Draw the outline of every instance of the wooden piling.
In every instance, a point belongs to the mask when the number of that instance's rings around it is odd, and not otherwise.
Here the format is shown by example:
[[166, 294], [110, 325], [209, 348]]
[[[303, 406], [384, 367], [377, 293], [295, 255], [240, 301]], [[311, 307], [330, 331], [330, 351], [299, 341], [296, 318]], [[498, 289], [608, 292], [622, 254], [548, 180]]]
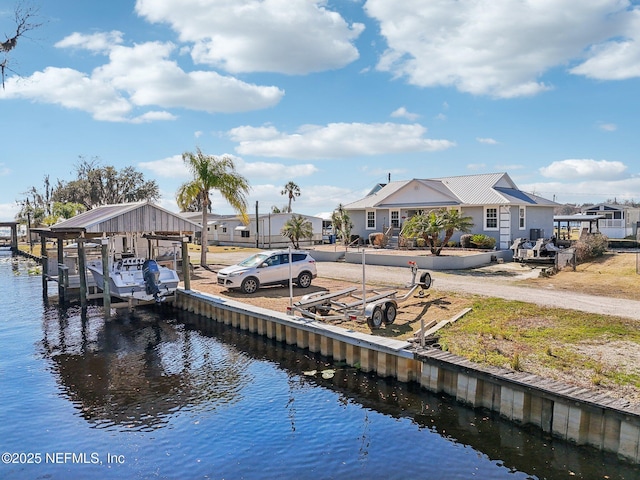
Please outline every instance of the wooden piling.
[[108, 246], [109, 242], [108, 238], [103, 238], [101, 241], [101, 254], [102, 262], [103, 284], [103, 301], [104, 315], [106, 318], [110, 318], [111, 302], [110, 286], [109, 277], [109, 257]]
[[84, 239], [78, 239], [78, 270], [80, 290], [80, 297], [81, 307], [86, 307], [87, 303], [87, 289], [86, 266], [86, 261]]

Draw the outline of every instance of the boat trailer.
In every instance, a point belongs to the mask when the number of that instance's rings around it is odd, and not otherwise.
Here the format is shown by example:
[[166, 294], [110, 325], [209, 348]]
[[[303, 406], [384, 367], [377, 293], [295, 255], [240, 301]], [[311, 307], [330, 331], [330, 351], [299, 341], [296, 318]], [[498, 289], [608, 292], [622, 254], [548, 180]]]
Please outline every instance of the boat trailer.
[[366, 290], [364, 275], [364, 254], [363, 256], [363, 281], [362, 290], [358, 292], [358, 287], [351, 287], [335, 292], [321, 291], [305, 295], [298, 301], [287, 307], [287, 314], [292, 315], [299, 314], [306, 318], [322, 321], [348, 320], [366, 322], [372, 330], [379, 329], [383, 323], [387, 325], [391, 324], [396, 320], [398, 304], [403, 302], [413, 297], [416, 290], [418, 298], [423, 298], [427, 289], [432, 285], [431, 275], [427, 272], [423, 272], [416, 283], [418, 269], [416, 262], [410, 261], [409, 264], [412, 275], [411, 283], [404, 287], [409, 289], [404, 295], [398, 296], [398, 290]]

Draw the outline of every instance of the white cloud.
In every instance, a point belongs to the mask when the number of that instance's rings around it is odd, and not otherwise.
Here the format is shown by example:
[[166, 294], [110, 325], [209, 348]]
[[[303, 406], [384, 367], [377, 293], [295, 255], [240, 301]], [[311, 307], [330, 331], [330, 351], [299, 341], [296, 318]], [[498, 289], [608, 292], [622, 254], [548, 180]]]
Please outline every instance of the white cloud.
[[0, 163], [0, 176], [6, 176], [10, 174], [12, 170], [3, 163]]
[[467, 169], [474, 171], [480, 170], [484, 170], [486, 168], [486, 164], [482, 163], [470, 163], [472, 164], [467, 164]]
[[315, 0], [138, 0], [135, 8], [137, 13], [151, 22], [170, 24], [183, 42], [194, 42], [192, 56], [195, 62], [208, 64], [233, 73], [260, 72], [276, 72], [288, 74], [300, 74], [340, 68], [356, 60], [359, 55], [353, 43], [364, 29], [361, 23], [348, 24], [337, 12], [331, 11], [326, 1]]
[[636, 8], [617, 17], [619, 28], [616, 35], [604, 42], [592, 46], [589, 50], [589, 57], [586, 61], [570, 70], [573, 73], [601, 80], [619, 80], [640, 77], [640, 9]]
[[293, 179], [310, 176], [318, 172], [318, 168], [311, 164], [285, 165], [280, 163], [258, 162], [248, 162], [236, 157], [235, 159], [237, 171], [248, 178], [265, 179], [283, 179], [281, 178]]
[[[637, 22], [638, 11], [629, 9], [629, 2], [617, 0], [560, 0], [539, 2], [482, 0], [463, 2], [455, 0], [404, 0], [368, 0], [365, 5], [366, 12], [380, 23], [381, 34], [385, 37], [388, 45], [376, 68], [407, 79], [409, 83], [423, 87], [452, 86], [463, 92], [506, 98], [533, 95], [552, 88], [538, 78], [547, 71], [581, 58], [587, 48], [595, 46], [588, 61], [572, 69], [573, 73], [593, 76], [597, 78], [627, 78], [640, 75], [639, 45], [628, 39], [639, 31], [633, 24]], [[609, 77], [604, 77], [607, 66], [614, 68]]]
[[599, 125], [599, 128], [604, 131], [611, 132], [616, 131], [617, 129], [617, 125], [612, 123], [603, 123]]
[[[318, 172], [318, 168], [311, 164], [303, 164], [285, 165], [280, 163], [260, 162], [248, 162], [239, 157], [233, 155], [229, 155], [234, 161], [237, 172], [250, 179], [256, 179], [263, 181], [266, 179], [283, 179], [281, 178], [293, 179], [310, 176]], [[137, 165], [142, 169], [149, 170], [159, 177], [170, 178], [182, 178], [185, 180], [189, 178], [189, 173], [184, 163], [181, 155], [173, 155], [173, 156], [154, 161], [145, 162], [141, 162]]]
[[397, 109], [391, 113], [391, 117], [396, 118], [405, 118], [411, 121], [414, 121], [420, 117], [420, 114], [410, 113], [404, 106]]
[[566, 159], [568, 160], [556, 161], [545, 167], [540, 168], [540, 172], [544, 177], [551, 178], [563, 178], [570, 179], [581, 178], [598, 180], [598, 181], [618, 179], [624, 177], [627, 167], [622, 162], [616, 161], [585, 159]]
[[123, 33], [118, 31], [112, 31], [110, 32], [100, 32], [88, 35], [77, 32], [75, 32], [54, 44], [54, 47], [59, 48], [72, 48], [85, 49], [94, 52], [108, 53], [114, 45], [123, 43]]
[[424, 138], [426, 128], [418, 124], [411, 125], [387, 123], [366, 124], [362, 123], [333, 123], [326, 126], [304, 125], [294, 134], [279, 132], [274, 126], [257, 127], [245, 126], [234, 128], [228, 132], [229, 137], [240, 145], [235, 149], [239, 154], [302, 159], [342, 158], [355, 156], [444, 150], [456, 146], [453, 142], [446, 140], [436, 140]]
[[10, 203], [0, 203], [0, 221], [14, 221], [15, 217], [19, 210], [18, 205], [14, 202]]
[[[109, 62], [87, 73], [67, 68], [49, 67], [24, 79], [13, 77], [7, 80], [6, 88], [0, 92], [0, 98], [23, 98], [89, 112], [96, 120], [139, 123], [161, 120], [175, 120], [175, 116], [168, 112], [154, 110], [144, 111], [145, 107], [180, 108], [211, 112], [240, 112], [271, 107], [279, 102], [285, 92], [273, 86], [259, 86], [247, 83], [232, 77], [222, 76], [215, 72], [202, 71], [184, 72], [175, 61], [168, 59], [175, 49], [172, 43], [148, 42], [129, 47], [114, 44], [109, 51]], [[82, 44], [81, 39], [77, 38], [69, 43]]]
[[624, 179], [608, 181], [606, 180], [573, 182], [542, 182], [523, 184], [518, 185], [524, 191], [534, 193], [548, 199], [555, 199], [556, 202], [563, 203], [575, 203], [579, 204], [588, 203], [598, 203], [615, 198], [619, 201], [624, 200], [638, 200], [640, 188], [640, 177], [629, 177]]
[[181, 177], [187, 178], [190, 175], [183, 161], [182, 155], [173, 155], [173, 156], [158, 160], [146, 162], [141, 162], [137, 165], [142, 169], [152, 171], [158, 177], [172, 178]]
[[483, 138], [477, 137], [476, 139], [479, 143], [491, 145], [495, 145], [499, 143], [495, 139], [491, 138]]

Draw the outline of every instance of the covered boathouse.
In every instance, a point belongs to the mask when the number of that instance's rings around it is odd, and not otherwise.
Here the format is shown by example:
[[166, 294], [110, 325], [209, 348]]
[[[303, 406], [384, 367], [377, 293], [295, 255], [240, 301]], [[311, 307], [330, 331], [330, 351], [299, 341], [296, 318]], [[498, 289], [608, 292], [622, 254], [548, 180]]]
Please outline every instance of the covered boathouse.
[[[87, 294], [86, 256], [89, 246], [97, 247], [102, 246], [104, 251], [107, 245], [114, 255], [119, 256], [130, 254], [154, 259], [175, 266], [176, 254], [180, 258], [185, 282], [188, 282], [188, 257], [187, 244], [199, 229], [199, 225], [148, 201], [100, 206], [46, 228], [32, 230], [40, 235], [41, 249], [43, 293], [46, 294], [48, 281], [57, 281], [60, 296], [63, 301], [68, 288], [80, 288], [81, 303], [86, 300]], [[48, 242], [55, 242], [56, 250], [47, 251]], [[95, 253], [100, 254], [100, 248]], [[74, 242], [71, 246], [67, 242]]]

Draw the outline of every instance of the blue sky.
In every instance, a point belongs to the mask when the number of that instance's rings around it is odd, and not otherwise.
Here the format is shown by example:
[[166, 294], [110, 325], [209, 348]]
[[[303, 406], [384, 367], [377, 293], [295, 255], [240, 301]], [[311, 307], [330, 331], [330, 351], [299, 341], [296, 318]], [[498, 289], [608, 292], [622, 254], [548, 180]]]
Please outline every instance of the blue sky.
[[[32, 186], [42, 188], [44, 178], [72, 180], [80, 157], [99, 157], [104, 165], [133, 166], [160, 185], [161, 205], [176, 212], [175, 191], [188, 178], [180, 154], [200, 148], [205, 154], [234, 156], [238, 171], [250, 180], [249, 212], [258, 201], [262, 213], [288, 202], [280, 193], [287, 181], [297, 182], [303, 194], [294, 201], [294, 211], [314, 215], [361, 198], [377, 183], [398, 180], [506, 171], [521, 189], [561, 202], [598, 203], [611, 199], [640, 201], [640, 122], [640, 2], [620, 0], [336, 0], [182, 0], [28, 1], [39, 8], [41, 27], [22, 37], [14, 51], [0, 54], [10, 68], [0, 98], [0, 220], [12, 220], [22, 195]], [[12, 37], [14, 2], [0, 2], [0, 36]], [[214, 194], [214, 212], [233, 213], [223, 201]]]

